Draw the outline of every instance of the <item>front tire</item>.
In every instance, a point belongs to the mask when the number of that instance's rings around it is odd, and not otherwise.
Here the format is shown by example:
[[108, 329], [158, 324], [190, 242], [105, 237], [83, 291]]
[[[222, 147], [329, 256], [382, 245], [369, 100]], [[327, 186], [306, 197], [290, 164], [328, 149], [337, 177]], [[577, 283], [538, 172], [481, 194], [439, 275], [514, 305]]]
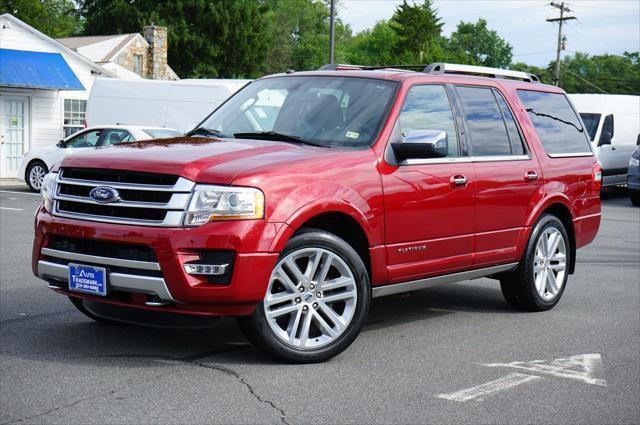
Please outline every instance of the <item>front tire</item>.
[[33, 161], [27, 169], [25, 179], [31, 191], [36, 192], [40, 192], [42, 185], [44, 177], [48, 172], [48, 168], [44, 162], [40, 161]]
[[253, 314], [239, 319], [240, 327], [250, 341], [260, 349], [280, 360], [291, 363], [313, 363], [325, 361], [341, 353], [355, 340], [366, 320], [371, 300], [371, 291], [368, 274], [362, 260], [353, 248], [341, 238], [321, 230], [309, 229], [293, 237], [285, 247], [272, 273], [264, 299], [257, 306]]
[[501, 288], [506, 301], [514, 308], [527, 311], [545, 311], [554, 307], [559, 301], [564, 291], [569, 273], [568, 269], [571, 259], [570, 241], [563, 223], [555, 215], [545, 214], [538, 221], [534, 227], [527, 246], [526, 251], [517, 269], [503, 276], [500, 280]]

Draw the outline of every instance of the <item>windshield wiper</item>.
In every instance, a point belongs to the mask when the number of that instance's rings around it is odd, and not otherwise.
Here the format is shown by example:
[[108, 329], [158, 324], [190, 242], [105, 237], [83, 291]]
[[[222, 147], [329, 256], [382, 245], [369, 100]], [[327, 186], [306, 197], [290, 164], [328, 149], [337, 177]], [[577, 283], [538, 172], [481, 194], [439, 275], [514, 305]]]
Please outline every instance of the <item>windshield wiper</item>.
[[327, 147], [329, 146], [309, 141], [301, 138], [297, 136], [285, 134], [273, 131], [266, 131], [264, 132], [248, 132], [234, 133], [234, 137], [242, 139], [253, 139], [275, 141], [283, 141], [287, 142], [304, 144], [319, 147]]
[[228, 137], [219, 131], [203, 127], [198, 127], [186, 133], [185, 136], [189, 137], [195, 135], [199, 135], [210, 136], [222, 138]]

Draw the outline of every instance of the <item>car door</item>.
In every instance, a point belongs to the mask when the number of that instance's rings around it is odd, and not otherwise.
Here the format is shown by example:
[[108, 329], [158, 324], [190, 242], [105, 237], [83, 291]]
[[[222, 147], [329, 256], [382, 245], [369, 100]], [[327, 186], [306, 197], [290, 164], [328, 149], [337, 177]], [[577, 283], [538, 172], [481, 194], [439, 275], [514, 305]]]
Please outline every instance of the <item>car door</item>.
[[388, 280], [393, 283], [461, 270], [471, 266], [473, 242], [473, 201], [474, 187], [472, 166], [469, 159], [465, 157], [461, 134], [453, 110], [449, 91], [444, 85], [427, 84], [411, 86], [406, 96], [389, 144], [403, 141], [403, 135], [413, 131], [446, 131], [448, 143], [448, 154], [443, 158], [408, 160], [402, 162], [388, 172], [382, 172], [385, 208], [385, 232]]
[[455, 90], [460, 103], [468, 137], [475, 181], [475, 204], [474, 225], [475, 229], [473, 262], [474, 268], [515, 261], [517, 246], [530, 213], [542, 195], [541, 191], [542, 177], [540, 165], [527, 148], [513, 113], [501, 92], [495, 87], [462, 86], [458, 85]]

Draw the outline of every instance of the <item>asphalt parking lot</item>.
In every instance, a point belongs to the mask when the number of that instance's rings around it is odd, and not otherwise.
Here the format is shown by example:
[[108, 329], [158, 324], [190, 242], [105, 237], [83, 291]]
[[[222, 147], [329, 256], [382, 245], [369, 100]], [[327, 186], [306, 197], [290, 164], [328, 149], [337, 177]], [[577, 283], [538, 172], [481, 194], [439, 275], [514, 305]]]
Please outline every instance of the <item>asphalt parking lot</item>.
[[232, 320], [220, 320], [212, 330], [164, 330], [127, 326], [118, 327], [96, 324], [78, 313], [66, 298], [51, 291], [30, 272], [33, 214], [39, 199], [20, 188], [0, 187], [0, 425], [19, 423], [219, 423], [223, 424], [380, 423], [546, 423], [615, 424], [640, 422], [640, 209], [632, 207], [627, 197], [617, 193], [603, 202], [603, 221], [597, 241], [578, 252], [576, 275], [571, 276], [563, 298], [553, 311], [542, 313], [518, 313], [506, 306], [496, 281], [481, 279], [375, 300], [363, 333], [346, 352], [325, 364], [297, 366], [277, 364], [262, 356], [246, 342]]

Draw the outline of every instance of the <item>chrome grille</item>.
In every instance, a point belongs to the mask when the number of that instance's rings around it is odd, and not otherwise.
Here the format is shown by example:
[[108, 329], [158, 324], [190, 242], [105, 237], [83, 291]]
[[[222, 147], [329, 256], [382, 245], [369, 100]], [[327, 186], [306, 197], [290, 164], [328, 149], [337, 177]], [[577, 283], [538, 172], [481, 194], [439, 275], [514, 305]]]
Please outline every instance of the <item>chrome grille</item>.
[[[54, 215], [64, 217], [112, 223], [153, 226], [176, 227], [181, 225], [184, 212], [188, 205], [195, 183], [179, 176], [116, 170], [73, 168], [64, 168], [58, 174], [54, 199]], [[106, 186], [118, 190], [120, 197], [116, 202], [106, 203], [99, 203], [90, 198], [89, 193], [94, 187]]]

